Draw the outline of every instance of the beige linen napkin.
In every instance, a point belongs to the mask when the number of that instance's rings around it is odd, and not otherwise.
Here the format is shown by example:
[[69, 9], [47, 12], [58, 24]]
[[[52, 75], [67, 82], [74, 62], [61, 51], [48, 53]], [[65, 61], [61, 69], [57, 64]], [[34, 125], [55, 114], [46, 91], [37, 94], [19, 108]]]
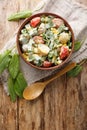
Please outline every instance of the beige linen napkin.
[[[61, 16], [67, 20], [71, 26], [74, 32], [75, 36], [76, 39], [80, 39], [80, 40], [84, 38], [86, 35], [87, 37], [87, 8], [76, 2], [69, 0], [47, 0], [49, 1], [44, 1], [46, 2], [44, 8], [38, 12], [50, 12], [55, 13]], [[39, 80], [54, 73], [55, 71], [57, 72], [58, 70], [50, 71], [52, 70], [47, 71], [43, 71], [33, 68], [25, 63], [20, 57], [20, 62], [21, 68], [23, 72], [28, 83], [28, 84], [32, 84], [31, 83]], [[72, 58], [71, 56], [71, 61], [79, 62], [80, 61], [85, 58], [87, 58], [87, 38], [79, 51], [75, 53], [74, 52]], [[6, 46], [2, 49], [1, 53], [3, 53], [3, 51], [9, 48], [12, 48], [16, 42], [16, 32], [13, 37], [6, 43]], [[6, 71], [5, 70], [1, 77], [2, 82], [4, 87], [6, 91], [7, 92], [8, 92], [7, 87], [7, 82], [8, 72]]]

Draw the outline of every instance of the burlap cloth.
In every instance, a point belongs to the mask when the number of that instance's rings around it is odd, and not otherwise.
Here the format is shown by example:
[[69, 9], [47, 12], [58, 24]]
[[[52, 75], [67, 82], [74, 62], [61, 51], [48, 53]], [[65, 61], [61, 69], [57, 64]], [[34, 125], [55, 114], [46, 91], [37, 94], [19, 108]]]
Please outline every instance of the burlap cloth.
[[[84, 6], [78, 3], [71, 0], [47, 0], [47, 1], [45, 0], [45, 4], [43, 8], [38, 12], [50, 12], [55, 13], [61, 16], [68, 21], [72, 28], [74, 32], [75, 38], [76, 39], [81, 39], [79, 40], [85, 39], [83, 38], [87, 36], [87, 8]], [[28, 84], [32, 84], [31, 83], [39, 80], [54, 73], [56, 71], [56, 72], [59, 70], [56, 70], [50, 71], [52, 70], [47, 71], [43, 71], [33, 68], [25, 63], [20, 57], [20, 62], [21, 68], [28, 83]], [[73, 54], [71, 58], [71, 62], [72, 61], [78, 62], [85, 58], [87, 58], [87, 38], [79, 51], [74, 53]], [[9, 48], [12, 48], [16, 42], [16, 32], [13, 37], [7, 42], [5, 46], [1, 51], [2, 54], [3, 52], [4, 51]], [[5, 70], [1, 77], [2, 82], [5, 90], [7, 91], [5, 92], [8, 92], [7, 87], [7, 82], [8, 72], [6, 71]]]

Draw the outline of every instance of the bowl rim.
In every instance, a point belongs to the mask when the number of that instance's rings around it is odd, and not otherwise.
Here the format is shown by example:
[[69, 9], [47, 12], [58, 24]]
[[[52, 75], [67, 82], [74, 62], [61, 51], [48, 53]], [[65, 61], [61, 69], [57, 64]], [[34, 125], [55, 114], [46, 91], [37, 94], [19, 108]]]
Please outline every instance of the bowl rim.
[[[34, 68], [41, 70], [52, 70], [60, 68], [66, 63], [67, 63], [71, 56], [73, 52], [74, 48], [74, 44], [75, 40], [73, 31], [70, 25], [64, 18], [57, 14], [48, 12], [41, 12], [43, 13], [38, 13], [33, 15], [28, 18], [25, 19], [20, 26], [18, 30], [16, 40], [17, 48], [18, 52], [21, 57], [26, 63]], [[19, 36], [21, 32], [21, 31], [28, 22], [35, 17], [38, 17], [43, 15], [48, 15], [46, 16], [51, 15], [55, 17], [55, 18], [59, 18], [63, 20], [66, 26], [70, 28], [69, 29], [72, 35], [72, 44], [71, 53], [70, 51], [69, 55], [61, 64], [50, 67], [45, 68], [47, 67], [40, 67], [33, 64], [28, 61], [23, 57], [20, 47]]]

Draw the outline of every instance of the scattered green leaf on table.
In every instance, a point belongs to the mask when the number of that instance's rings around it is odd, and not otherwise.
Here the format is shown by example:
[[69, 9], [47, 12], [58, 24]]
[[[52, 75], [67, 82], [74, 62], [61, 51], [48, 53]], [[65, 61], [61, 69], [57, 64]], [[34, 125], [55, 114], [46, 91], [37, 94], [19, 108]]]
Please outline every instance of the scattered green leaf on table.
[[15, 102], [17, 97], [17, 96], [14, 89], [14, 82], [12, 78], [10, 76], [8, 79], [8, 89], [11, 100], [11, 101]]
[[11, 58], [10, 53], [12, 51], [6, 51], [5, 53], [0, 56], [0, 74], [2, 74], [2, 73], [8, 66]]
[[2, 61], [8, 54], [10, 54], [11, 51], [10, 50], [6, 50], [5, 52], [0, 54], [0, 65]]
[[81, 41], [76, 41], [74, 45], [74, 51], [78, 51], [81, 47], [84, 42], [85, 42], [86, 38], [85, 36]]
[[74, 51], [78, 51], [81, 47], [81, 45], [82, 45], [80, 41], [76, 41], [78, 42], [75, 42], [74, 47]]
[[8, 21], [17, 21], [21, 19], [24, 19], [30, 17], [33, 13], [34, 12], [39, 10], [44, 7], [45, 3], [44, 1], [41, 1], [40, 4], [37, 5], [34, 9], [35, 10], [25, 10], [15, 13], [8, 17]]
[[8, 17], [8, 21], [18, 21], [16, 20], [27, 18], [31, 16], [32, 15], [32, 11], [28, 10], [24, 10], [26, 11], [21, 11], [17, 13], [15, 13]]
[[82, 66], [80, 65], [76, 65], [76, 67], [71, 70], [67, 72], [67, 75], [70, 77], [76, 77], [82, 70]]
[[19, 97], [23, 97], [23, 92], [26, 87], [27, 87], [27, 83], [22, 73], [19, 73], [16, 79], [14, 87], [15, 91], [15, 92]]
[[12, 58], [9, 65], [9, 72], [13, 79], [15, 79], [19, 71], [19, 66], [20, 68], [19, 63], [19, 55], [18, 54], [14, 54], [12, 57]]

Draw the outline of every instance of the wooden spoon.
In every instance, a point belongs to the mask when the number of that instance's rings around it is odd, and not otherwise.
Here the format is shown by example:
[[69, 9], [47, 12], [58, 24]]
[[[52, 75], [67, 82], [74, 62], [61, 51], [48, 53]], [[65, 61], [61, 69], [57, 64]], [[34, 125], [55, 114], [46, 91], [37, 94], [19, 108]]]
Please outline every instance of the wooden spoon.
[[41, 95], [41, 94], [47, 85], [48, 84], [55, 79], [59, 77], [67, 72], [76, 66], [76, 63], [71, 63], [69, 64], [64, 68], [57, 73], [54, 77], [52, 77], [49, 79], [43, 82], [39, 82], [33, 83], [27, 87], [25, 89], [23, 93], [23, 97], [27, 100], [32, 100], [36, 98]]

